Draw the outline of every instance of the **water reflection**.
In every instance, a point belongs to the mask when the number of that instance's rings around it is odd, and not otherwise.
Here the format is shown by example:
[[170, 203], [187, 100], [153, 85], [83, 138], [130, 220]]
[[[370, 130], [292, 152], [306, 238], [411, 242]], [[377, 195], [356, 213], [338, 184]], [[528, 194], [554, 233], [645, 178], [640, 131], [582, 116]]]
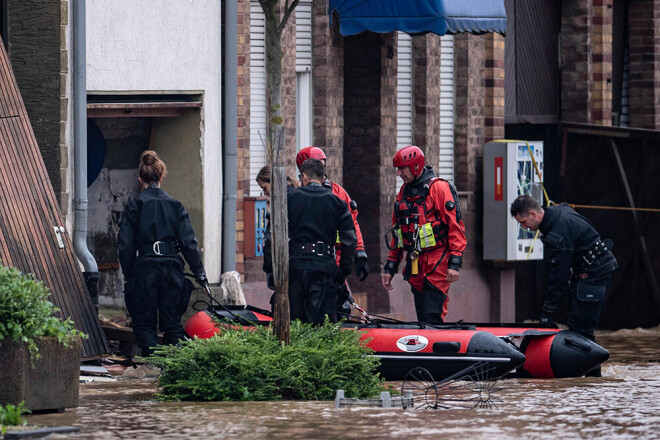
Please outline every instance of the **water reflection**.
[[332, 402], [197, 402], [163, 403], [150, 400], [156, 390], [153, 384], [131, 381], [102, 384], [81, 384], [80, 407], [62, 414], [36, 415], [29, 418], [29, 423], [52, 425], [78, 425], [81, 433], [65, 438], [88, 439], [116, 438], [120, 439], [191, 438], [249, 438], [282, 439], [306, 438], [321, 439], [407, 439], [411, 438], [542, 439], [559, 437], [563, 440], [589, 438], [658, 438], [660, 431], [660, 328], [649, 330], [628, 330], [598, 335], [598, 342], [611, 351], [611, 359], [604, 365], [602, 378], [557, 379], [553, 380], [513, 379], [500, 382], [503, 389], [496, 395], [502, 401], [496, 409], [457, 409], [440, 411], [362, 408], [335, 409]]

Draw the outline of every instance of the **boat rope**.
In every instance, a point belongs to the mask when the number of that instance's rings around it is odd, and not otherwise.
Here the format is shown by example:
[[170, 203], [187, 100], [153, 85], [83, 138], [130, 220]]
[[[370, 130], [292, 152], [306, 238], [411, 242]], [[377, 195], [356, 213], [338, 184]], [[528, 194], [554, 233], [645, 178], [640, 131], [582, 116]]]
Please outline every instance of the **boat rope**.
[[660, 212], [660, 208], [648, 208], [626, 207], [611, 206], [601, 205], [588, 205], [580, 204], [564, 203], [572, 208], [594, 209], [617, 210], [633, 211], [654, 212]]
[[[534, 157], [532, 150], [528, 141], [520, 140], [513, 140], [504, 139], [500, 140], [494, 140], [491, 142], [500, 143], [509, 143], [513, 142], [518, 143], [525, 143], [537, 176], [546, 202], [546, 206], [552, 206], [558, 204], [550, 199], [545, 188], [541, 174], [537, 163]], [[619, 207], [615, 206], [597, 205], [576, 204], [564, 202], [567, 205], [572, 208], [614, 210], [633, 211], [650, 212], [660, 212], [660, 209], [656, 208]], [[539, 235], [539, 230], [537, 230], [531, 245], [527, 253], [526, 259], [529, 260], [530, 256], [533, 251], [535, 243]]]
[[[572, 208], [615, 210], [651, 212], [660, 212], [660, 208], [648, 208], [628, 207], [601, 205], [577, 204], [565, 202], [563, 203]], [[546, 201], [547, 206], [551, 206], [557, 204], [548, 197], [537, 163], [532, 153], [532, 151], [528, 141], [516, 140], [494, 140], [493, 142], [501, 143], [518, 142], [525, 142], [526, 146], [531, 158], [532, 162]]]

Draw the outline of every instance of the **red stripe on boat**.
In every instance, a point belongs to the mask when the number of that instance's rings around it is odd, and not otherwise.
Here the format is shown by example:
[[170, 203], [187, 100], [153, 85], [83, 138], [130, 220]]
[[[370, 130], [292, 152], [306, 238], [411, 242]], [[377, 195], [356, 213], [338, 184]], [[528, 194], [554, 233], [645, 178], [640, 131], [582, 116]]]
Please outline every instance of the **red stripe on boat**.
[[414, 329], [397, 329], [378, 328], [374, 329], [363, 329], [364, 334], [360, 337], [363, 339], [373, 338], [368, 342], [368, 346], [376, 352], [404, 352], [397, 345], [398, 340], [407, 336], [422, 336], [428, 340], [427, 346], [417, 352], [422, 353], [433, 353], [433, 342], [456, 342], [460, 343], [460, 350], [456, 353], [466, 353], [468, 345], [473, 336], [477, 332], [468, 330], [436, 330]]
[[555, 335], [551, 335], [549, 336], [536, 336], [531, 339], [525, 351], [526, 359], [523, 368], [535, 378], [555, 378], [550, 361], [550, 354], [551, 348]]

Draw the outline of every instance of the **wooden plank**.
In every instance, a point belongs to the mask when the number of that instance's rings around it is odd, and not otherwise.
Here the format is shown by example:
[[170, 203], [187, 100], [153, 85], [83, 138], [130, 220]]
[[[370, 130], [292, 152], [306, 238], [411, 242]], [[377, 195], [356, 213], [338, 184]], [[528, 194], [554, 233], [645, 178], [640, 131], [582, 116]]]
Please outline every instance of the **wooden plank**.
[[183, 115], [185, 110], [184, 108], [139, 108], [133, 109], [111, 108], [96, 108], [94, 109], [89, 109], [87, 116], [90, 118], [117, 118], [128, 117], [132, 118], [141, 117], [178, 117]]
[[62, 316], [71, 317], [78, 329], [89, 335], [89, 339], [83, 340], [83, 357], [89, 357], [109, 352], [109, 347], [91, 300], [88, 294], [70, 238], [66, 232], [62, 234], [64, 249], [60, 248], [54, 228], [64, 226], [58, 204], [52, 187], [26, 111], [3, 45], [0, 49], [0, 258], [4, 264], [13, 266], [25, 273], [32, 273], [51, 290], [51, 300], [61, 311]]
[[[58, 275], [62, 274], [62, 267], [57, 264], [58, 260], [52, 251], [58, 245], [54, 241], [54, 236], [53, 226], [58, 224], [46, 215], [48, 208], [43, 199], [43, 190], [35, 185], [37, 183], [29, 177], [35, 174], [33, 163], [29, 156], [35, 154], [34, 148], [26, 148], [20, 133], [26, 131], [19, 118], [10, 118], [0, 121], [0, 137], [10, 142], [10, 151], [16, 152], [14, 157], [17, 168], [15, 178], [19, 187], [27, 191], [22, 195], [21, 200], [15, 203], [14, 208], [19, 207], [24, 217], [23, 222], [32, 246], [33, 258], [27, 263], [33, 273], [50, 288], [53, 302], [61, 305], [67, 301], [61, 292], [67, 292], [69, 287], [65, 279]], [[61, 306], [64, 316], [73, 318], [79, 316], [80, 311], [71, 315], [66, 314], [69, 308]]]
[[115, 103], [88, 103], [87, 106], [88, 111], [92, 110], [103, 109], [137, 110], [138, 109], [159, 109], [182, 108], [201, 108], [202, 104], [201, 101], [192, 101], [188, 102], [174, 101], [165, 101], [161, 102], [137, 102]]

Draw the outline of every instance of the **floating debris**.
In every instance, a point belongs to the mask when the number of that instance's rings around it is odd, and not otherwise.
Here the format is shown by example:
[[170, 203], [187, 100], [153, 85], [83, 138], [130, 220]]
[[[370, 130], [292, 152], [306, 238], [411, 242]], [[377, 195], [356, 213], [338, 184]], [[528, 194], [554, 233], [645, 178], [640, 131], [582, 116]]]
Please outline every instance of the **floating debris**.
[[389, 391], [384, 391], [380, 393], [380, 398], [376, 399], [368, 399], [346, 398], [344, 396], [344, 390], [337, 390], [337, 393], [335, 401], [335, 408], [349, 408], [355, 406], [361, 406], [387, 408], [404, 408], [412, 406], [412, 393], [408, 393], [402, 397], [392, 397]]

